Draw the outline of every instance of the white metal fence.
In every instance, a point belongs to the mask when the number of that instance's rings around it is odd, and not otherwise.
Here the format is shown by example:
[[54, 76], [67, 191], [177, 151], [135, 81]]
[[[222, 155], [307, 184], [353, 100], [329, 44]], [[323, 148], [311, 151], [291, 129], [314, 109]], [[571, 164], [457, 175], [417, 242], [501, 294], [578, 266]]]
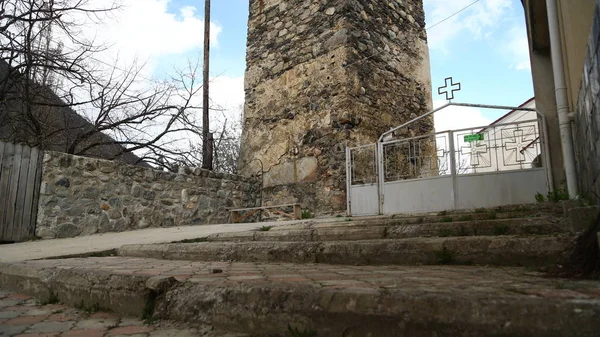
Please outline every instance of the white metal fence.
[[546, 148], [544, 131], [545, 122], [541, 116], [537, 119], [440, 132], [409, 138], [388, 141], [347, 149], [347, 168], [348, 212], [352, 215], [367, 215], [438, 211], [452, 209], [463, 209], [535, 202], [535, 193], [547, 193], [551, 186], [551, 178], [547, 158], [543, 155]]

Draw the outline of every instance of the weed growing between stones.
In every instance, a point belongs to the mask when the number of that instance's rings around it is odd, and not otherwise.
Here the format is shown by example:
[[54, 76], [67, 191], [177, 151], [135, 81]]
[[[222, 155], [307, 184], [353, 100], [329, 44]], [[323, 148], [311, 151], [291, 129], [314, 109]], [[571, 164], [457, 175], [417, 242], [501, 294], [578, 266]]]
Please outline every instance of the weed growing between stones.
[[441, 237], [448, 237], [452, 236], [452, 231], [449, 229], [442, 229], [438, 232], [438, 236]]
[[142, 311], [142, 320], [147, 324], [152, 324], [154, 321], [154, 311], [157, 294], [155, 291], [151, 291], [147, 299], [144, 307]]
[[478, 208], [474, 210], [474, 213], [479, 213], [479, 214], [487, 212], [486, 211], [486, 209], [484, 208]]
[[424, 223], [424, 219], [425, 221], [424, 217], [420, 217], [418, 218], [417, 218], [415, 222], [416, 224], [420, 224]]
[[538, 203], [548, 202], [557, 203], [560, 201], [565, 200], [569, 200], [570, 198], [569, 194], [567, 190], [563, 188], [559, 188], [551, 192], [550, 190], [547, 195], [548, 196], [545, 196], [540, 193], [536, 193], [535, 198]]
[[308, 209], [303, 209], [301, 212], [301, 218], [304, 219], [309, 219], [314, 218], [314, 214]]
[[449, 251], [445, 246], [442, 250], [438, 250], [434, 251], [434, 253], [437, 259], [437, 263], [442, 265], [446, 265], [450, 264], [455, 261], [454, 260], [455, 257], [453, 252]]
[[263, 227], [259, 228], [259, 231], [265, 232], [271, 230], [269, 229], [273, 228], [273, 226], [261, 226]]
[[493, 220], [497, 218], [497, 213], [495, 211], [491, 210], [488, 214], [488, 218], [489, 220]]
[[117, 254], [117, 250], [115, 249], [111, 249], [107, 250], [92, 252], [78, 254], [62, 255], [61, 255], [45, 258], [50, 260], [57, 259], [63, 259], [78, 258], [99, 257], [103, 257], [116, 256]]
[[[85, 305], [83, 300], [81, 300], [75, 307], [78, 309], [83, 311], [87, 313], [88, 314], [92, 314], [101, 311], [102, 308], [100, 307], [99, 303], [95, 303], [90, 306], [87, 306]], [[104, 309], [103, 311], [109, 311], [108, 309]]]
[[545, 200], [544, 194], [543, 196], [542, 194], [538, 192], [535, 196], [535, 200], [539, 203], [543, 203]]
[[460, 216], [458, 220], [461, 221], [472, 221], [474, 219], [472, 215], [463, 215], [461, 216]]
[[48, 305], [61, 303], [56, 292], [53, 291], [51, 289], [48, 297], [46, 300], [38, 302], [39, 305]]
[[466, 227], [461, 226], [459, 227], [458, 236], [469, 236], [469, 233]]
[[300, 330], [292, 327], [292, 326], [288, 324], [288, 336], [291, 337], [313, 337], [317, 336], [315, 331], [306, 329], [307, 330]]
[[453, 218], [448, 216], [446, 216], [440, 219], [442, 220], [439, 221], [444, 222], [452, 222], [453, 220]]
[[499, 236], [500, 235], [505, 235], [507, 234], [509, 230], [509, 226], [505, 225], [495, 225], [493, 229], [493, 235]]
[[174, 241], [170, 243], [192, 243], [207, 242], [207, 237], [200, 237], [202, 238], [186, 239], [178, 241]]

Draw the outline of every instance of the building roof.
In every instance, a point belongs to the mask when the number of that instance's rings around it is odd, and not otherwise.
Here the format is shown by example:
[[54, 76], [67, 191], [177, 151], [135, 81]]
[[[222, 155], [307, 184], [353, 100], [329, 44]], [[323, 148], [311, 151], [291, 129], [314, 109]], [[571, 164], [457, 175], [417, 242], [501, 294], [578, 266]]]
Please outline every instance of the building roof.
[[[501, 124], [501, 121], [508, 117], [512, 114], [518, 111], [524, 111], [522, 110], [514, 109], [503, 115], [494, 121], [484, 128], [483, 128], [478, 132], [483, 132], [483, 131], [496, 124]], [[532, 97], [520, 105], [519, 104], [518, 108], [522, 108], [529, 104], [530, 103], [535, 100], [535, 97]]]

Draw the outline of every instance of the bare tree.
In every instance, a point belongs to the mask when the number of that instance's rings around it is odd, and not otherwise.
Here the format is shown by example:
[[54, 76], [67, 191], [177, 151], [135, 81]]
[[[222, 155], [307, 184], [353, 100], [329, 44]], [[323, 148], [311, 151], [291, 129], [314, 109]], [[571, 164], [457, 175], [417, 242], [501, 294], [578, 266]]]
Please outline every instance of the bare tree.
[[0, 135], [5, 139], [79, 155], [99, 156], [110, 159], [125, 159], [138, 162], [142, 160], [167, 169], [179, 164], [199, 165], [203, 160], [195, 160], [188, 143], [197, 146], [206, 132], [196, 118], [202, 106], [194, 103], [203, 87], [199, 79], [200, 62], [188, 64], [188, 68], [160, 81], [148, 80], [141, 75], [142, 66], [138, 67], [135, 63], [123, 70], [115, 66], [107, 67], [97, 56], [108, 47], [86, 38], [81, 32], [84, 22], [98, 22], [119, 8], [116, 2], [104, 8], [93, 7], [96, 2], [84, 0], [2, 0], [0, 4], [0, 123]]

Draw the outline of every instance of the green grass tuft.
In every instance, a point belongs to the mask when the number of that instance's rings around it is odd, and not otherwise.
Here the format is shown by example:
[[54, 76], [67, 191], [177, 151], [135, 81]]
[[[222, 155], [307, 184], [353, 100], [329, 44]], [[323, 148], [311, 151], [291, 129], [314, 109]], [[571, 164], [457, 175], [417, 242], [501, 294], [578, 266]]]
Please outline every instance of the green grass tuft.
[[495, 236], [502, 235], [506, 235], [509, 231], [510, 229], [508, 225], [495, 225], [493, 229], [493, 235], [497, 235]]
[[455, 259], [454, 253], [450, 251], [445, 247], [441, 250], [438, 250], [434, 251], [437, 261], [437, 263], [443, 265], [447, 265], [453, 263]]
[[313, 213], [308, 209], [303, 209], [301, 212], [301, 218], [304, 219], [310, 219], [315, 217]]
[[474, 219], [472, 215], [463, 215], [461, 216], [460, 216], [458, 220], [461, 221], [472, 221]]
[[38, 302], [39, 305], [47, 305], [56, 304], [60, 303], [57, 293], [53, 292], [55, 291], [50, 290], [50, 292], [48, 298], [45, 300]]
[[469, 236], [470, 234], [466, 227], [462, 226], [459, 227], [458, 236]]
[[174, 241], [170, 243], [192, 243], [207, 242], [208, 238], [206, 237], [202, 237], [200, 238], [186, 239], [178, 241]]
[[306, 329], [307, 330], [302, 330], [296, 329], [292, 327], [288, 324], [288, 335], [291, 337], [314, 337], [317, 335], [315, 331]]

